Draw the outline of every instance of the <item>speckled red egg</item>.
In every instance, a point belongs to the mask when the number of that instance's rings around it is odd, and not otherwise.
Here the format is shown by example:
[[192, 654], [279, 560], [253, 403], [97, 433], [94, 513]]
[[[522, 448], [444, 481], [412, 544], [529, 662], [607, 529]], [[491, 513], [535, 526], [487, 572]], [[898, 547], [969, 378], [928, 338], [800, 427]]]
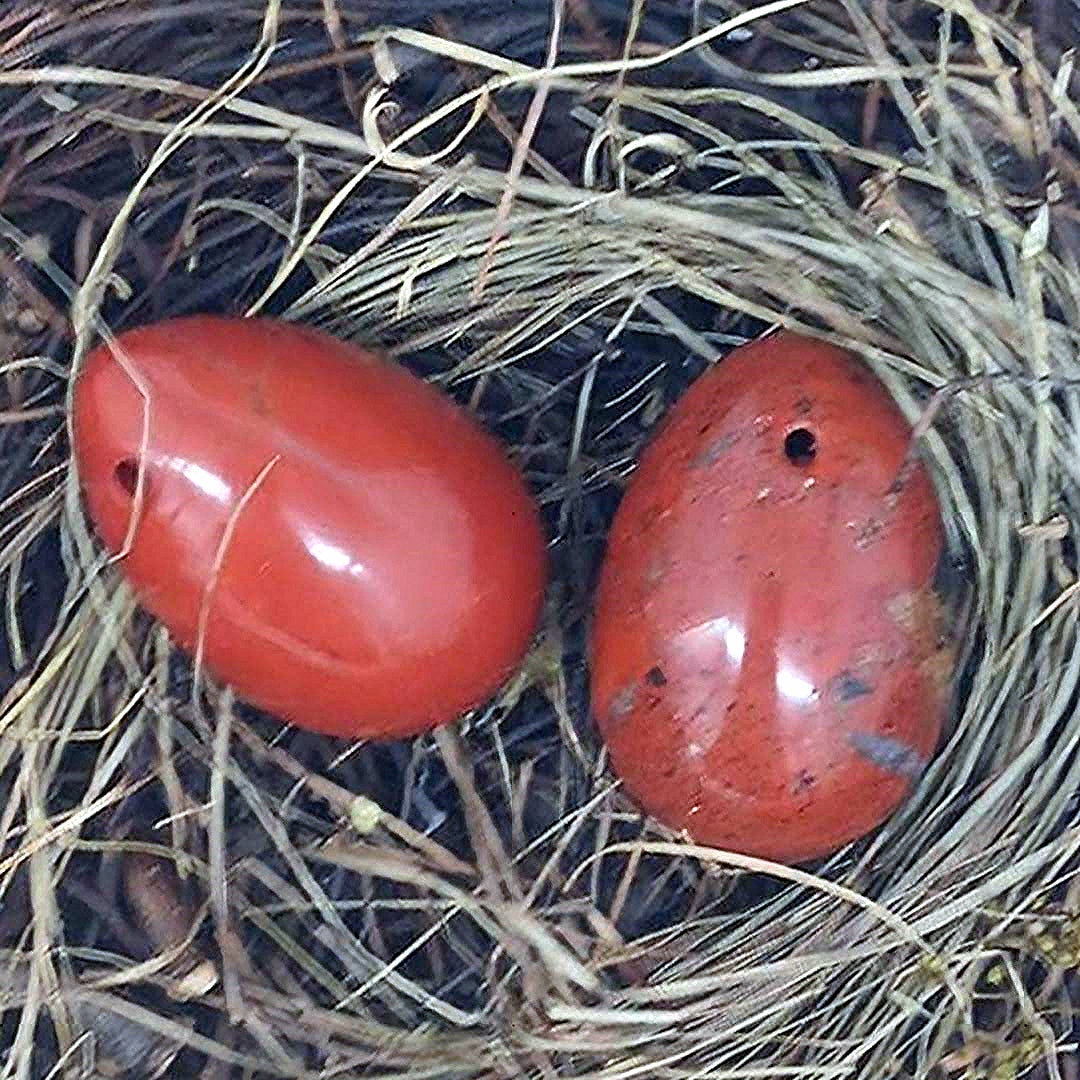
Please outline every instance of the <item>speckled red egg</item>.
[[519, 664], [535, 630], [545, 582], [546, 556], [537, 510], [520, 475], [495, 440], [451, 400], [398, 365], [317, 331], [274, 320], [189, 317], [133, 330], [90, 354], [74, 388], [74, 454], [91, 519], [145, 607], [161, 619], [184, 648], [201, 651], [207, 667], [250, 702], [308, 729], [350, 737], [402, 737], [445, 723], [489, 697]]
[[642, 808], [669, 827], [686, 830], [696, 841], [777, 861], [799, 862], [826, 855], [876, 827], [899, 805], [937, 745], [944, 717], [951, 664], [933, 583], [944, 540], [935, 492], [923, 467], [903, 470], [912, 432], [892, 398], [862, 363], [839, 348], [788, 333], [776, 333], [738, 349], [698, 380], [675, 406], [642, 458], [614, 521], [597, 596], [592, 641], [593, 710], [617, 774]]

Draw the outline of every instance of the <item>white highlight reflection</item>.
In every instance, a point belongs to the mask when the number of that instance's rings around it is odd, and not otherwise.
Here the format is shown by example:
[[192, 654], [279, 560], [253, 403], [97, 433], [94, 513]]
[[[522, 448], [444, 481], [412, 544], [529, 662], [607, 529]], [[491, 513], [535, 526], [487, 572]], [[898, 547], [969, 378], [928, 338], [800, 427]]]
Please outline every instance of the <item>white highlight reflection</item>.
[[[723, 643], [729, 662], [738, 668], [743, 663], [747, 647], [747, 638], [744, 629], [727, 616], [720, 616], [704, 622], [687, 633], [699, 642], [714, 641], [719, 638]], [[795, 704], [805, 704], [814, 700], [818, 692], [814, 683], [793, 667], [781, 664], [775, 673], [775, 689], [780, 697]], [[775, 648], [775, 642], [770, 642], [764, 647]]]
[[777, 671], [775, 683], [777, 692], [780, 696], [796, 703], [806, 703], [812, 700], [816, 694], [816, 689], [814, 685], [797, 672], [789, 668], [782, 667]]
[[730, 660], [734, 663], [741, 663], [745, 652], [746, 642], [745, 634], [738, 626], [730, 625], [724, 631], [724, 642]]
[[324, 566], [338, 573], [346, 572], [353, 576], [365, 576], [369, 571], [361, 562], [354, 562], [350, 554], [342, 548], [311, 533], [304, 535], [304, 543], [307, 550], [315, 560]]
[[229, 504], [232, 499], [232, 489], [222, 478], [199, 464], [181, 458], [171, 457], [164, 460], [164, 465], [181, 476], [194, 487], [212, 499], [223, 504]]
[[710, 620], [696, 627], [691, 633], [696, 637], [710, 638], [719, 637], [723, 639], [725, 648], [729, 659], [732, 663], [737, 665], [741, 663], [745, 652], [746, 642], [745, 634], [741, 628], [733, 623], [731, 619], [725, 616], [721, 616]]

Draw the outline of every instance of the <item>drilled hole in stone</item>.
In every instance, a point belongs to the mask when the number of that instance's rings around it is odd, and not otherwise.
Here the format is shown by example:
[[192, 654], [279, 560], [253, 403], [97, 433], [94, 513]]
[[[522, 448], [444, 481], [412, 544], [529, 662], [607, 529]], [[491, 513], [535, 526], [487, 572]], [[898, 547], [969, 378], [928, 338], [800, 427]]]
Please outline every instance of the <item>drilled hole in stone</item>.
[[114, 469], [114, 479], [117, 485], [130, 497], [134, 497], [138, 487], [140, 470], [137, 459], [128, 457], [123, 459], [117, 463]]
[[808, 429], [799, 427], [793, 430], [787, 434], [784, 443], [784, 454], [792, 464], [799, 466], [807, 466], [815, 459], [817, 451], [817, 443], [815, 434]]

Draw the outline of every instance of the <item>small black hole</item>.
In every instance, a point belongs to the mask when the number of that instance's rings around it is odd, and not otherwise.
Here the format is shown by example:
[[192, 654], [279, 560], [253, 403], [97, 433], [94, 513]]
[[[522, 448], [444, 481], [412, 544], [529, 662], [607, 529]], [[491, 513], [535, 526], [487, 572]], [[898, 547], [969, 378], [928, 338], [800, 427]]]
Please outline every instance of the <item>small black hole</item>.
[[813, 432], [805, 428], [797, 428], [788, 433], [784, 442], [784, 453], [788, 460], [793, 464], [800, 466], [807, 466], [814, 460], [817, 451], [816, 438]]
[[134, 497], [138, 487], [139, 477], [139, 465], [137, 460], [133, 458], [126, 458], [118, 462], [114, 470], [114, 478], [118, 486], [130, 497]]

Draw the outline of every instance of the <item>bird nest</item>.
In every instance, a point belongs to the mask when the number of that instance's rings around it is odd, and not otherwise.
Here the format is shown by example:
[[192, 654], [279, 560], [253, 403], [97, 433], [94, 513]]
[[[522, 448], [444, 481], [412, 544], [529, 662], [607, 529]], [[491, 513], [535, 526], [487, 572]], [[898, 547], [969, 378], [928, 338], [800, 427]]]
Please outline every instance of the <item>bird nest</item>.
[[[1080, 120], [1070, 51], [1080, 14], [1070, 0], [1019, 12], [965, 1], [776, 0], [750, 8], [738, 0], [553, 0], [552, 4], [357, 0], [39, 2], [0, 11], [0, 312], [2, 316], [0, 760], [0, 1058], [3, 1076], [545, 1078], [1077, 1076], [1070, 998], [1080, 957], [1080, 732], [1075, 531], [1080, 510]], [[469, 403], [513, 448], [545, 513], [555, 572], [541, 632], [522, 673], [489, 705], [437, 734], [393, 744], [339, 742], [293, 729], [248, 708], [193, 667], [136, 605], [89, 532], [67, 459], [69, 377], [101, 334], [192, 310], [279, 314], [385, 350]], [[830, 339], [865, 357], [908, 416], [943, 505], [959, 658], [955, 698], [942, 748], [900, 812], [874, 835], [813, 867], [795, 870], [696, 845], [642, 818], [614, 780], [589, 717], [584, 671], [591, 591], [610, 516], [651, 427], [692, 379], [742, 341], [778, 324]]]

